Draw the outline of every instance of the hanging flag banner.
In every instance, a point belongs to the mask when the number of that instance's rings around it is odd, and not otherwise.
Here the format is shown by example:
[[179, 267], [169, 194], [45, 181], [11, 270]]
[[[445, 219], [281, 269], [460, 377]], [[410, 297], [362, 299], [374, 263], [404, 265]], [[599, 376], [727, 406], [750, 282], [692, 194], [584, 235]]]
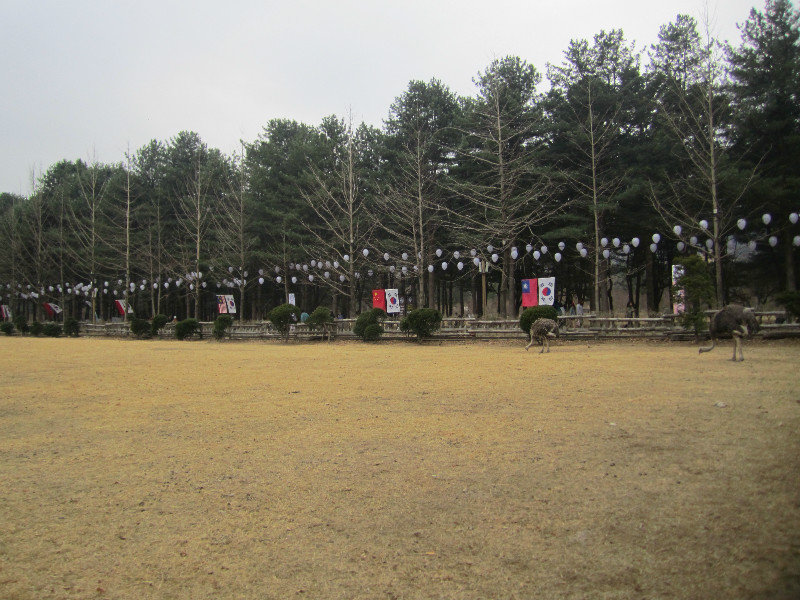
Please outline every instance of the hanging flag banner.
[[[685, 290], [678, 288], [676, 293], [677, 298], [673, 305], [673, 310], [674, 314], [684, 313], [685, 309]], [[672, 283], [674, 288], [677, 284], [677, 282], [684, 274], [684, 266], [676, 264], [672, 266]]]
[[228, 314], [236, 314], [237, 311], [235, 301], [233, 295], [225, 295], [225, 301], [227, 306], [227, 310]]
[[535, 279], [525, 279], [521, 280], [522, 290], [522, 308], [538, 306], [539, 293], [538, 295], [538, 280], [534, 278]]
[[289, 293], [288, 296], [288, 304], [295, 306], [296, 306], [296, 302], [295, 293]]
[[386, 311], [386, 295], [384, 289], [376, 289], [372, 291], [373, 303], [373, 308], [379, 308]]
[[8, 320], [12, 319], [12, 314], [10, 309], [8, 305], [1, 305], [0, 308], [0, 317], [4, 319], [8, 319]]
[[[124, 316], [126, 307], [126, 300], [115, 300], [115, 305], [118, 312], [120, 316]], [[127, 310], [128, 314], [133, 314], [133, 309], [129, 306], [127, 306]], [[89, 303], [90, 307], [92, 305]]]
[[225, 295], [216, 295], [217, 302], [218, 306], [218, 310], [219, 314], [227, 314], [227, 305]]
[[62, 310], [57, 304], [53, 303], [44, 303], [42, 304], [48, 316], [52, 318], [56, 315], [61, 314]]
[[555, 296], [555, 277], [550, 277], [548, 278], [538, 278], [538, 301], [539, 305], [548, 305], [552, 306], [554, 304]]
[[385, 296], [386, 310], [387, 314], [395, 314], [400, 313], [399, 293], [398, 289], [385, 289]]

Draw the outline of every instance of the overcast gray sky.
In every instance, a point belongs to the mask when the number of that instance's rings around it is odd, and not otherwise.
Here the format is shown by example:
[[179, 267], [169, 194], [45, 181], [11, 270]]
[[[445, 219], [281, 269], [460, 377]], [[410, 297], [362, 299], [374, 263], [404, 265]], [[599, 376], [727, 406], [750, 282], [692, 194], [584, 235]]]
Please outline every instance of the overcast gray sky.
[[271, 118], [289, 118], [316, 125], [328, 114], [344, 115], [351, 107], [355, 119], [380, 126], [393, 100], [405, 91], [409, 80], [438, 78], [459, 95], [474, 95], [473, 77], [495, 58], [517, 54], [545, 74], [546, 62], [559, 63], [570, 39], [589, 38], [602, 29], [619, 28], [642, 49], [656, 41], [659, 27], [685, 12], [701, 21], [707, 4], [717, 38], [739, 44], [737, 24], [745, 21], [752, 5], [763, 11], [764, 0], [403, 0], [399, 1], [245, 0], [212, 1], [128, 0], [0, 0], [0, 191], [29, 194], [31, 171], [38, 175], [61, 158], [121, 162], [128, 146], [134, 151], [152, 139], [167, 140], [182, 130], [195, 130], [210, 145], [229, 153], [239, 148], [239, 140], [253, 141]]

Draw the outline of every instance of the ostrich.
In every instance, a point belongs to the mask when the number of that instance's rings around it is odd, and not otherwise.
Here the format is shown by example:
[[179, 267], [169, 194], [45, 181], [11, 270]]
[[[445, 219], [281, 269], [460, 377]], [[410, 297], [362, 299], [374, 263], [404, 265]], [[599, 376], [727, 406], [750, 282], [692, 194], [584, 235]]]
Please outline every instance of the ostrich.
[[743, 362], [742, 347], [742, 339], [759, 330], [759, 326], [752, 309], [733, 304], [726, 306], [712, 316], [709, 329], [711, 338], [711, 346], [698, 348], [700, 353], [711, 351], [716, 345], [716, 340], [719, 335], [730, 334], [734, 339], [733, 361], [737, 361], [737, 349], [739, 356], [738, 360]]
[[534, 321], [530, 329], [530, 341], [524, 349], [528, 350], [535, 340], [539, 342], [542, 346], [540, 353], [544, 352], [546, 347], [549, 354], [549, 339], [558, 337], [558, 325], [555, 320], [544, 318], [539, 318]]

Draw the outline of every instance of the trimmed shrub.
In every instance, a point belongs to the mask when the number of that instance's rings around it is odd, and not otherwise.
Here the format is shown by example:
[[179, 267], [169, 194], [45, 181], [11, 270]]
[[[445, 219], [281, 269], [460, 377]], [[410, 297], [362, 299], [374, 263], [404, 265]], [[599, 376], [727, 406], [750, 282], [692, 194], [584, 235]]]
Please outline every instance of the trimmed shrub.
[[30, 326], [30, 331], [31, 335], [38, 337], [42, 334], [43, 330], [43, 324], [37, 321], [33, 321]]
[[169, 320], [167, 316], [162, 314], [158, 314], [153, 317], [151, 325], [151, 336], [156, 337], [161, 329], [163, 329]]
[[784, 307], [790, 319], [800, 320], [800, 292], [796, 291], [785, 291], [777, 294], [776, 299], [777, 303]]
[[369, 323], [364, 329], [362, 339], [366, 342], [374, 342], [379, 340], [384, 331], [382, 326], [377, 323]]
[[558, 310], [552, 306], [537, 306], [524, 309], [520, 317], [519, 325], [523, 332], [529, 334], [531, 325], [539, 318], [544, 318], [551, 319], [558, 322]]
[[0, 332], [4, 333], [5, 335], [9, 336], [13, 335], [14, 329], [14, 324], [9, 321], [4, 321], [0, 323]]
[[681, 323], [685, 330], [693, 330], [696, 335], [708, 328], [708, 319], [703, 311], [714, 302], [714, 286], [708, 264], [696, 254], [680, 258], [680, 260], [675, 263], [683, 267], [683, 272], [676, 279], [673, 288], [673, 298], [675, 302], [683, 302], [685, 308], [681, 316]]
[[131, 317], [130, 322], [130, 332], [134, 335], [139, 339], [145, 338], [150, 336], [151, 332], [151, 324], [147, 320], [134, 317]]
[[319, 306], [310, 315], [306, 322], [310, 330], [314, 330], [317, 328], [322, 326], [327, 323], [332, 323], [334, 320], [331, 310], [327, 307], [323, 306]]
[[66, 336], [73, 337], [78, 337], [80, 327], [79, 323], [76, 318], [70, 317], [65, 317], [63, 325], [63, 331]]
[[[354, 334], [365, 341], [374, 341], [378, 339], [383, 332], [383, 328], [379, 325], [386, 319], [386, 314], [381, 308], [373, 308], [360, 314], [356, 320], [353, 330]], [[366, 329], [371, 325], [378, 325], [378, 329], [371, 328], [369, 335], [377, 335], [376, 338], [368, 340]]]
[[290, 330], [290, 326], [298, 322], [301, 313], [300, 309], [293, 305], [286, 303], [272, 309], [269, 314], [268, 318], [276, 329], [288, 340], [288, 335]]
[[419, 308], [410, 312], [407, 316], [401, 320], [400, 327], [401, 331], [415, 333], [418, 339], [429, 337], [439, 329], [441, 325], [442, 317], [441, 313], [437, 310], [430, 308]]
[[198, 320], [193, 318], [188, 318], [175, 324], [175, 337], [179, 340], [184, 340], [193, 335], [197, 334], [200, 339], [202, 339], [202, 333], [201, 326]]
[[62, 327], [57, 323], [49, 322], [44, 324], [43, 331], [44, 335], [48, 337], [60, 337], [62, 331]]
[[26, 317], [22, 314], [13, 317], [12, 321], [16, 329], [22, 334], [28, 333], [29, 329]]
[[227, 330], [233, 325], [233, 316], [226, 314], [221, 314], [215, 319], [212, 333], [216, 340], [220, 340], [227, 334]]

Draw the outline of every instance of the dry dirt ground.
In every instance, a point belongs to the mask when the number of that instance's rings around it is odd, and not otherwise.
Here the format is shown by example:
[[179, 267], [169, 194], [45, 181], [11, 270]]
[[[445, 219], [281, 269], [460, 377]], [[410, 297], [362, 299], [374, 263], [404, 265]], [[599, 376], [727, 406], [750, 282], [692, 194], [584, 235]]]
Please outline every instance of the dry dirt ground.
[[523, 341], [472, 344], [246, 343], [9, 338], [0, 341], [0, 599], [86, 598], [366, 598], [593, 598], [792, 599], [800, 597], [800, 343], [748, 343], [743, 364], [730, 362], [730, 344], [701, 356], [692, 344], [555, 342], [550, 354], [523, 351]]

